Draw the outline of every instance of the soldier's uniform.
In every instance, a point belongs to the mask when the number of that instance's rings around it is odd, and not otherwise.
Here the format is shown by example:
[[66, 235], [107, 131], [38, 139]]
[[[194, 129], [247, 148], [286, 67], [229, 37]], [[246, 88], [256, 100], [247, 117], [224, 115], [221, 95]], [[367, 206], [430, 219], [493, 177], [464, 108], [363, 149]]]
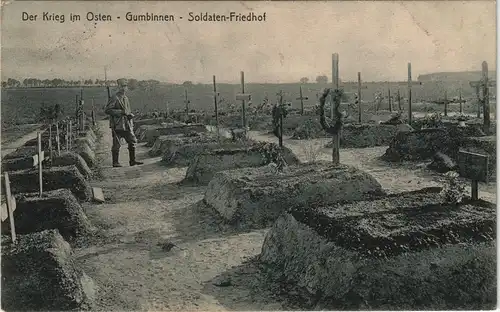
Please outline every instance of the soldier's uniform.
[[[110, 98], [105, 108], [105, 113], [109, 115], [110, 127], [112, 131], [113, 141], [111, 151], [112, 153], [113, 167], [122, 167], [119, 163], [119, 152], [121, 145], [120, 141], [123, 139], [127, 142], [129, 153], [129, 163], [131, 166], [144, 164], [135, 160], [135, 154], [137, 139], [134, 133], [132, 116], [133, 117], [130, 107], [130, 104], [127, 96], [122, 92], [118, 92]], [[127, 79], [118, 79], [117, 82], [119, 87], [127, 86]]]

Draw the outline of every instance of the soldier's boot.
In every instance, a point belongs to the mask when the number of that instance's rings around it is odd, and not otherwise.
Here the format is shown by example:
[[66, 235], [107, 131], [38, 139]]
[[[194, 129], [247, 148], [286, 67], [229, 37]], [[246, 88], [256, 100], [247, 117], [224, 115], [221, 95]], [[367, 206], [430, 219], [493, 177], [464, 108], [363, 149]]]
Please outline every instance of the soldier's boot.
[[122, 167], [122, 166], [119, 162], [119, 150], [113, 150], [112, 153], [112, 166], [115, 167]]
[[138, 165], [142, 165], [144, 163], [142, 162], [136, 161], [135, 156], [135, 148], [130, 147], [129, 150], [129, 162], [130, 166]]

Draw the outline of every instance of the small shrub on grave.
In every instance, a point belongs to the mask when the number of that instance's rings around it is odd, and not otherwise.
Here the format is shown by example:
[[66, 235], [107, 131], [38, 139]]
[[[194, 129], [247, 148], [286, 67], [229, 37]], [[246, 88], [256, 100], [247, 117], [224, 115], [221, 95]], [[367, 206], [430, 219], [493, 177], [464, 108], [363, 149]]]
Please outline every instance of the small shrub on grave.
[[292, 139], [311, 139], [316, 138], [321, 136], [325, 136], [325, 134], [320, 124], [316, 121], [312, 119], [308, 119], [301, 125], [296, 128], [293, 133]]
[[259, 142], [254, 145], [257, 146], [259, 152], [262, 156], [263, 160], [263, 165], [275, 164], [278, 171], [282, 171], [287, 165], [286, 161], [283, 155], [283, 151], [281, 147], [274, 143], [263, 142]]
[[428, 115], [423, 119], [421, 128], [440, 128], [444, 127], [444, 124], [442, 119], [443, 115], [440, 113], [436, 113]]
[[446, 182], [441, 193], [444, 197], [446, 201], [451, 204], [458, 204], [462, 202], [465, 196], [465, 187], [459, 180], [459, 173], [452, 171], [448, 171], [445, 175]]

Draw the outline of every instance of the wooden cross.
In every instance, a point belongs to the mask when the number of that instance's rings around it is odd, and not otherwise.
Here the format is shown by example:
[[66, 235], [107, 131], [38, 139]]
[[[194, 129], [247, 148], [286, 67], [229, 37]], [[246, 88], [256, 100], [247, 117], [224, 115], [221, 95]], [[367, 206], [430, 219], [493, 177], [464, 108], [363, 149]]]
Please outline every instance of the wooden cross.
[[408, 106], [408, 124], [411, 125], [412, 123], [412, 84], [411, 67], [411, 63], [408, 63]]
[[247, 128], [246, 121], [246, 112], [245, 101], [250, 101], [251, 99], [251, 94], [246, 94], [245, 92], [244, 73], [245, 72], [241, 71], [241, 85], [242, 91], [241, 93], [236, 95], [236, 100], [241, 100], [242, 102], [242, 126], [244, 130], [246, 136], [246, 129]]
[[188, 99], [188, 95], [187, 88], [185, 88], [185, 100], [184, 100], [186, 115], [186, 122], [189, 121], [189, 108], [190, 100]]
[[489, 177], [489, 156], [482, 154], [470, 152], [460, 150], [458, 154], [458, 163], [460, 175], [471, 180], [471, 196], [473, 200], [478, 200], [478, 182], [481, 181], [488, 183]]
[[362, 73], [358, 72], [358, 120], [360, 124], [362, 121], [362, 112], [361, 95], [361, 87], [362, 89], [361, 82], [361, 74]]
[[42, 164], [45, 158], [45, 155], [43, 150], [42, 149], [42, 145], [41, 132], [37, 132], [38, 146], [38, 152], [36, 155], [32, 156], [33, 158], [33, 165], [35, 168], [38, 164], [39, 174], [39, 193], [40, 197], [42, 197], [43, 189], [43, 181]]
[[[338, 90], [339, 88], [339, 57], [338, 53], [333, 53], [332, 56], [332, 78], [333, 90]], [[335, 106], [333, 102], [333, 92], [331, 94], [332, 96], [332, 100], [330, 112], [331, 112], [331, 119], [334, 120], [334, 106]]]
[[49, 157], [51, 162], [52, 162], [53, 156], [52, 138], [52, 128], [53, 124], [51, 122], [49, 125]]
[[[335, 90], [338, 90], [339, 86], [339, 56], [336, 52], [332, 56], [332, 78], [334, 79], [332, 82], [335, 89], [331, 92], [331, 116], [332, 122], [335, 122], [334, 115], [335, 105], [334, 98], [334, 94]], [[341, 128], [337, 134], [332, 135], [332, 161], [335, 165], [340, 163], [340, 146]]]
[[399, 112], [403, 111], [402, 110], [401, 99], [400, 91], [398, 88], [397, 94], [398, 108]]
[[14, 218], [14, 214], [13, 214], [16, 209], [16, 201], [15, 197], [11, 193], [10, 182], [8, 173], [4, 174], [5, 185], [4, 183], [5, 191], [5, 198], [6, 196], [5, 204], [1, 204], [1, 219], [3, 223], [9, 217], [10, 225], [10, 230], [11, 234], [12, 242], [15, 243], [17, 238], [16, 235], [15, 225]]
[[[447, 92], [445, 89], [444, 94], [444, 100], [432, 101], [433, 103], [440, 104], [444, 104], [444, 116], [448, 116], [448, 105], [449, 103], [453, 103], [455, 101], [447, 99]], [[462, 105], [461, 103], [460, 105]]]
[[65, 136], [66, 142], [66, 150], [69, 152], [71, 150], [72, 146], [71, 147], [72, 135], [72, 121], [70, 120], [69, 119], [66, 123], [66, 132]]
[[59, 157], [61, 154], [60, 140], [59, 125], [58, 127], [59, 123], [57, 120], [56, 125], [56, 139], [57, 151]]
[[218, 110], [218, 100], [217, 96], [218, 96], [216, 88], [216, 77], [217, 76], [213, 75], [213, 90], [214, 104], [215, 116], [216, 126], [217, 138], [218, 142], [220, 142], [219, 129]]
[[463, 108], [462, 93], [460, 89], [459, 91], [459, 100], [460, 110], [460, 114], [463, 114]]
[[304, 97], [302, 91], [302, 87], [300, 86], [299, 92], [300, 96], [300, 97], [296, 99], [299, 100], [300, 100], [301, 104], [301, 115], [304, 115], [304, 105], [303, 100], [308, 100], [308, 97]]
[[81, 92], [79, 104], [79, 131], [83, 132], [84, 130], [85, 132], [85, 119], [84, 104], [83, 93], [83, 89], [82, 87]]
[[[489, 95], [489, 88], [496, 87], [496, 80], [490, 80], [488, 76], [488, 66], [486, 61], [482, 61], [482, 75], [481, 80], [469, 83], [471, 87], [476, 87], [476, 94], [480, 102], [483, 106], [483, 124], [485, 133], [489, 135], [490, 129], [490, 118]], [[479, 97], [479, 91], [482, 87], [482, 93], [483, 97], [482, 101]], [[480, 109], [478, 106], [478, 117], [480, 117]]]

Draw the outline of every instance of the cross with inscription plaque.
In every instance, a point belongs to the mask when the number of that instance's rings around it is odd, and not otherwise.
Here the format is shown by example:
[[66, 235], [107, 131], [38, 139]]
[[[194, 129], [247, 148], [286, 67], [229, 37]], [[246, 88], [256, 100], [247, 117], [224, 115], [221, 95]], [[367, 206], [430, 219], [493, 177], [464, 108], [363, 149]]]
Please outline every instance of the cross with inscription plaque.
[[308, 100], [308, 96], [304, 97], [302, 92], [302, 88], [301, 85], [299, 90], [300, 94], [300, 97], [297, 98], [297, 100], [300, 100], [301, 104], [301, 115], [304, 115], [304, 105], [303, 100]]
[[245, 91], [244, 77], [244, 73], [245, 72], [241, 71], [241, 83], [242, 93], [236, 95], [236, 100], [241, 100], [242, 102], [242, 126], [245, 134], [246, 136], [246, 131], [247, 127], [246, 122], [246, 112], [245, 101], [250, 101], [251, 99], [251, 94], [246, 94]]
[[[482, 61], [482, 75], [481, 80], [472, 82], [470, 82], [470, 86], [476, 88], [476, 94], [479, 101], [479, 105], [483, 104], [483, 115], [484, 121], [483, 119], [484, 132], [489, 135], [490, 129], [490, 118], [489, 95], [489, 88], [496, 87], [496, 81], [488, 79], [488, 66], [486, 61]], [[483, 97], [482, 100], [479, 96], [479, 91], [482, 87], [482, 93]], [[480, 117], [480, 106], [478, 106], [478, 117]]]

